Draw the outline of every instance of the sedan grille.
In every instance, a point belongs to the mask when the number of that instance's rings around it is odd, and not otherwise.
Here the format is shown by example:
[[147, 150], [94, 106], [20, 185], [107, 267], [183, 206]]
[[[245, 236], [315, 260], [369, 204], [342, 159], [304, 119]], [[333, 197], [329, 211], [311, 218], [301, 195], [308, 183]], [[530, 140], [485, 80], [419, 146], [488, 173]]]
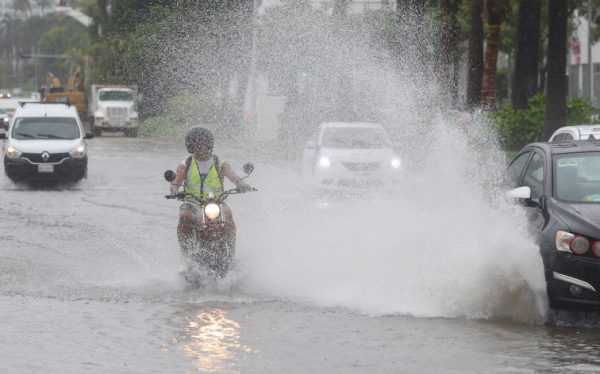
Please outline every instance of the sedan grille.
[[69, 153], [59, 153], [53, 154], [49, 153], [49, 158], [45, 161], [42, 157], [42, 153], [38, 154], [30, 153], [22, 153], [21, 158], [27, 159], [33, 163], [57, 163], [61, 161], [65, 158], [69, 158], [70, 157]]
[[379, 163], [342, 163], [345, 168], [351, 171], [359, 172], [363, 172], [374, 171], [378, 170], [380, 166]]
[[127, 108], [123, 108], [109, 107], [107, 109], [107, 117], [112, 118], [124, 119], [127, 115]]

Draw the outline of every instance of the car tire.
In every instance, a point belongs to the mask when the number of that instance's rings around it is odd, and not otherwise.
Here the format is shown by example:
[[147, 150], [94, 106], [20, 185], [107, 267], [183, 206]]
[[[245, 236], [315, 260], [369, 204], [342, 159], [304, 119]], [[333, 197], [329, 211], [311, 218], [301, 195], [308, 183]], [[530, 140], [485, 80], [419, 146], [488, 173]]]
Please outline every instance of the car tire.
[[138, 137], [138, 128], [134, 128], [136, 129], [126, 129], [125, 131], [125, 135], [128, 137]]
[[102, 130], [101, 129], [97, 127], [92, 125], [92, 131], [94, 135], [94, 137], [100, 137], [102, 132]]

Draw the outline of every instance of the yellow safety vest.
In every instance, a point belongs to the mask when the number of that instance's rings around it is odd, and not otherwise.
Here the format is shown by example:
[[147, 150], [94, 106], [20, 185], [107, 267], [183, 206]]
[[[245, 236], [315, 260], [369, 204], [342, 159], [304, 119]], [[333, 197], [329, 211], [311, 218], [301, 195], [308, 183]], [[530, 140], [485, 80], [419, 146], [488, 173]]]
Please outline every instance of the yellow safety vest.
[[[185, 190], [186, 194], [191, 194], [201, 198], [200, 192], [202, 184], [202, 180], [194, 155], [191, 158], [191, 163], [192, 169], [188, 168], [185, 182]], [[214, 164], [213, 165], [204, 179], [203, 186], [204, 199], [208, 198], [210, 192], [214, 192], [214, 197], [218, 198], [222, 193], [222, 184]], [[221, 161], [219, 167], [221, 170], [223, 163], [226, 161]]]

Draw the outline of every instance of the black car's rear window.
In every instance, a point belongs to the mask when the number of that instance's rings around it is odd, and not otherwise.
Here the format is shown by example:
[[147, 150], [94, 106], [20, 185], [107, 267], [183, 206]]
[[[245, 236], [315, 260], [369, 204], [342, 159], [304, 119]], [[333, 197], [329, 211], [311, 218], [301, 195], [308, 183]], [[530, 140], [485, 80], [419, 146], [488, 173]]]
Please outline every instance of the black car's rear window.
[[80, 137], [79, 127], [75, 118], [65, 117], [29, 117], [27, 118], [16, 118], [14, 124], [11, 135], [15, 139], [27, 140], [42, 139], [67, 139], [72, 140]]
[[554, 156], [555, 182], [554, 196], [562, 200], [572, 202], [585, 202], [600, 203], [600, 153], [591, 153], [568, 154]]

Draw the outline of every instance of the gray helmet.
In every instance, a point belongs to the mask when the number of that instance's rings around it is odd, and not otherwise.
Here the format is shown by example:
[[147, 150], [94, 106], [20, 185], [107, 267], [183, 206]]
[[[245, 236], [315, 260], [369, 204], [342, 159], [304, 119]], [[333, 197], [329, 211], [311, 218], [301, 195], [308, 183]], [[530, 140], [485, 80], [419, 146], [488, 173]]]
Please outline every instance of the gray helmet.
[[212, 151], [214, 146], [214, 137], [212, 133], [208, 128], [201, 126], [195, 126], [190, 129], [186, 134], [185, 141], [186, 147], [189, 153], [193, 153], [193, 143], [200, 141], [206, 141], [208, 146], [209, 150]]

